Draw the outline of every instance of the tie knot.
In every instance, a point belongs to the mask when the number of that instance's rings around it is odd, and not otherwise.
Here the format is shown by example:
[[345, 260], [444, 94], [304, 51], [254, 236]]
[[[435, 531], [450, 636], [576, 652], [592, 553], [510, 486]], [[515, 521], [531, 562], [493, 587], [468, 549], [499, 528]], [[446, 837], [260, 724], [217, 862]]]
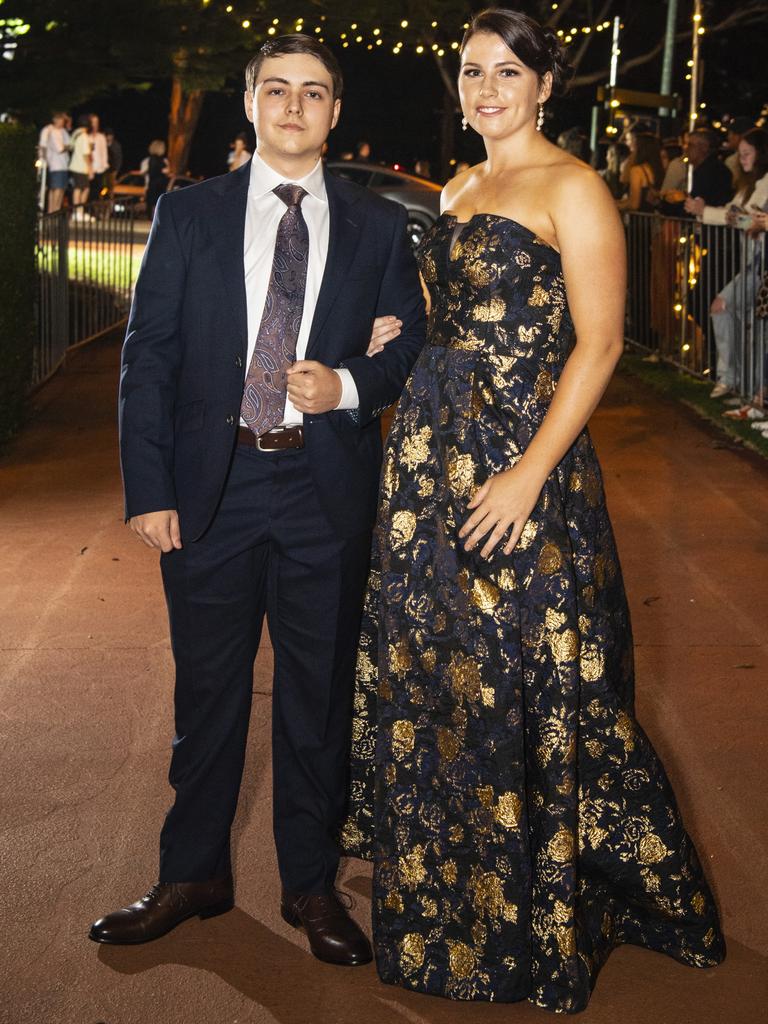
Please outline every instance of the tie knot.
[[300, 185], [293, 183], [286, 183], [275, 187], [273, 191], [288, 207], [299, 206], [304, 198], [308, 193]]

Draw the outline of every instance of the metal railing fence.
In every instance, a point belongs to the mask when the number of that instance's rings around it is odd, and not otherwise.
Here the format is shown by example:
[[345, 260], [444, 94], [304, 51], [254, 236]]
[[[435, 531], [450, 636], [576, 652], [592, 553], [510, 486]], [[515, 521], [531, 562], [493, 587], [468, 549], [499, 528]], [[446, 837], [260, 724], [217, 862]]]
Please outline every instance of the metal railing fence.
[[95, 339], [125, 321], [130, 305], [134, 274], [133, 251], [135, 236], [133, 210], [128, 206], [119, 217], [115, 216], [113, 200], [102, 200], [79, 208], [38, 215], [36, 245], [37, 274], [38, 280], [36, 317], [37, 333], [33, 365], [32, 388], [37, 387], [51, 376], [63, 362], [68, 351]]
[[[629, 268], [626, 338], [632, 344], [696, 376], [726, 385], [746, 403], [762, 404], [766, 375], [767, 322], [756, 315], [755, 296], [766, 266], [766, 233], [752, 239], [740, 228], [703, 224], [691, 219], [667, 217], [652, 213], [629, 213], [625, 215]], [[725, 310], [712, 313], [712, 303], [722, 295]]]

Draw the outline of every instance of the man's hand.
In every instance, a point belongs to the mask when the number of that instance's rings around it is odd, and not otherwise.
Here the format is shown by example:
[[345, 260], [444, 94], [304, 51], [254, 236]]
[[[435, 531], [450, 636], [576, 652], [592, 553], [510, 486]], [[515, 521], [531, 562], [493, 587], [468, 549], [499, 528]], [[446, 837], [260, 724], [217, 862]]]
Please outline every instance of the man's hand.
[[182, 548], [178, 515], [176, 510], [164, 510], [144, 514], [130, 519], [128, 524], [135, 534], [142, 539], [147, 546], [160, 549], [163, 553]]
[[693, 197], [689, 196], [685, 201], [684, 205], [685, 211], [696, 216], [702, 216], [706, 204], [703, 198], [699, 197]]
[[331, 411], [337, 407], [342, 397], [342, 383], [338, 374], [328, 367], [316, 361], [301, 360], [297, 362], [287, 370], [287, 395], [297, 410], [303, 413], [316, 414]]

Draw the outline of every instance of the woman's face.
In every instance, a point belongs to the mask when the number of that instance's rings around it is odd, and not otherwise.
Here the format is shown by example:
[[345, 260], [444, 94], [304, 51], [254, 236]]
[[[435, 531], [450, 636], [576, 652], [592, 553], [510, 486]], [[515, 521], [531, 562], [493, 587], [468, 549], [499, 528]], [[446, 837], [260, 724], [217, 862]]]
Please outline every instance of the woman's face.
[[757, 153], [756, 148], [743, 139], [739, 142], [738, 149], [738, 155], [740, 164], [742, 169], [745, 173], [749, 173], [754, 169]]
[[634, 155], [637, 149], [637, 141], [636, 136], [634, 132], [628, 132], [626, 136], [626, 143], [629, 149], [630, 153]]
[[537, 73], [524, 64], [497, 34], [486, 32], [478, 32], [470, 38], [463, 52], [459, 80], [460, 99], [463, 113], [470, 125], [485, 139], [501, 139], [526, 126], [534, 126], [537, 116], [537, 105], [550, 97], [552, 76], [548, 71], [540, 84]]

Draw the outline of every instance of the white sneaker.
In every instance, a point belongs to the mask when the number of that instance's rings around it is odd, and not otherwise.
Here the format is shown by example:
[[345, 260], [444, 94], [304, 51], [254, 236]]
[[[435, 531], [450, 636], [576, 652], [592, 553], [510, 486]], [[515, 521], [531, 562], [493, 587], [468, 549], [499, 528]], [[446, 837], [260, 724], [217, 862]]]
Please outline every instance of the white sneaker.
[[717, 383], [710, 393], [710, 398], [717, 399], [729, 394], [731, 389], [723, 383]]
[[760, 421], [756, 421], [751, 423], [752, 429], [764, 435], [764, 436], [768, 436], [768, 420], [764, 420]]

